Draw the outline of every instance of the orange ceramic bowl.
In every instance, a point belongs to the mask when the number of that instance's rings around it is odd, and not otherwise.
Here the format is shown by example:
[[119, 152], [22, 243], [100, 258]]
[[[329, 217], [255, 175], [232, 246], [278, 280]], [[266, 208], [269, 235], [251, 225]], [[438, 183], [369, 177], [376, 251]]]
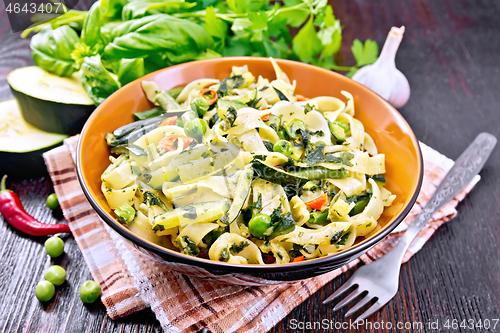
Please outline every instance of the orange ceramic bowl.
[[153, 80], [164, 90], [184, 85], [198, 78], [213, 78], [222, 79], [230, 75], [232, 66], [248, 65], [249, 70], [256, 76], [260, 75], [271, 79], [275, 77], [274, 70], [268, 58], [236, 57], [211, 59], [182, 64], [154, 72], [121, 88], [101, 104], [89, 118], [82, 131], [77, 152], [77, 168], [79, 180], [86, 196], [100, 217], [112, 228], [144, 253], [162, 259], [174, 269], [186, 273], [223, 280], [248, 284], [252, 281], [258, 284], [275, 281], [298, 280], [324, 273], [341, 266], [359, 257], [379, 242], [395, 228], [408, 213], [415, 202], [420, 189], [423, 175], [423, 162], [418, 142], [412, 130], [401, 114], [382, 98], [367, 88], [344, 76], [321, 68], [297, 62], [285, 60], [277, 60], [278, 64], [291, 80], [297, 80], [296, 93], [309, 97], [324, 96], [332, 96], [342, 98], [341, 91], [346, 90], [354, 96], [355, 104], [355, 117], [364, 124], [366, 132], [371, 135], [380, 152], [386, 155], [386, 187], [397, 196], [392, 206], [386, 209], [379, 221], [382, 228], [364, 238], [360, 237], [353, 247], [333, 255], [301, 262], [277, 265], [238, 265], [192, 257], [150, 242], [133, 233], [116, 220], [101, 191], [101, 175], [109, 164], [110, 151], [104, 139], [105, 134], [133, 121], [133, 113], [149, 109], [153, 107], [144, 94], [140, 84], [141, 80]]

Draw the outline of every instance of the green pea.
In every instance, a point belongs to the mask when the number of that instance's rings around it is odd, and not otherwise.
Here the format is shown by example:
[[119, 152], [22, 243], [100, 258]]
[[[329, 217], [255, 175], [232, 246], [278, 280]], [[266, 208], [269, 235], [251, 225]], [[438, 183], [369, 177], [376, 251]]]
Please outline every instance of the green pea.
[[199, 138], [203, 136], [207, 130], [208, 126], [205, 120], [198, 118], [193, 120], [192, 120], [187, 123], [185, 123], [184, 128], [186, 135], [187, 135], [194, 138]]
[[40, 281], [37, 285], [35, 290], [35, 294], [36, 296], [39, 301], [44, 302], [48, 301], [53, 298], [53, 297], [55, 293], [55, 288], [53, 284], [49, 281]]
[[197, 96], [191, 101], [190, 106], [193, 111], [197, 112], [198, 116], [202, 117], [206, 114], [209, 108], [209, 105], [206, 99], [200, 96]]
[[63, 284], [66, 279], [66, 272], [64, 268], [58, 265], [53, 265], [46, 270], [44, 274], [44, 278], [45, 280], [50, 282], [55, 286], [59, 286]]
[[60, 205], [56, 194], [54, 192], [47, 197], [46, 202], [47, 206], [51, 209], [54, 210], [60, 207]]
[[272, 225], [270, 216], [265, 214], [260, 213], [251, 218], [248, 224], [249, 232], [254, 236], [260, 238], [267, 236], [272, 233]]
[[276, 152], [281, 153], [286, 156], [290, 156], [292, 152], [292, 145], [289, 141], [285, 140], [280, 140], [276, 142], [273, 147], [273, 151]]
[[123, 205], [118, 207], [114, 210], [116, 217], [119, 222], [127, 224], [132, 223], [136, 215], [136, 212], [134, 208], [129, 205]]
[[64, 243], [61, 238], [60, 238], [56, 236], [52, 236], [45, 241], [44, 246], [48, 255], [53, 258], [58, 257], [64, 252]]
[[301, 136], [300, 132], [298, 133], [299, 130], [305, 131], [305, 125], [303, 121], [299, 119], [293, 119], [287, 124], [285, 128], [288, 135], [291, 139], [296, 139], [300, 137]]
[[350, 131], [350, 127], [349, 123], [346, 122], [341, 120], [335, 120], [333, 123], [343, 128], [346, 134]]
[[95, 302], [101, 295], [101, 289], [100, 285], [95, 282], [91, 280], [89, 280], [84, 282], [80, 288], [80, 290], [79, 294], [81, 299], [83, 303], [87, 303], [87, 304]]
[[184, 126], [186, 126], [186, 124], [192, 120], [197, 119], [198, 119], [198, 116], [196, 112], [192, 111], [186, 111], [181, 117], [182, 121]]

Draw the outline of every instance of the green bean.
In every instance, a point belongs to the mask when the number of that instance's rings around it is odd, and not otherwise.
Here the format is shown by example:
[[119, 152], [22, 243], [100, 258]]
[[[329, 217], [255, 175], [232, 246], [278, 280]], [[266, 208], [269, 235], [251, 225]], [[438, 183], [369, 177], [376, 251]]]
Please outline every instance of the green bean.
[[349, 176], [349, 171], [342, 169], [338, 169], [334, 170], [321, 167], [312, 167], [310, 168], [303, 168], [297, 171], [291, 171], [290, 174], [298, 177], [305, 178], [309, 180], [314, 180], [326, 178], [332, 178], [336, 179], [345, 178]]
[[291, 139], [296, 139], [300, 137], [301, 136], [300, 132], [298, 133], [299, 130], [305, 131], [306, 127], [303, 121], [299, 119], [293, 119], [287, 124], [285, 128], [288, 135]]
[[336, 140], [337, 143], [341, 143], [345, 141], [346, 139], [346, 133], [343, 127], [342, 127], [338, 125], [333, 122], [328, 121], [329, 128], [331, 133]]
[[329, 211], [327, 207], [324, 211], [320, 212], [321, 211], [316, 211], [311, 213], [308, 222], [312, 224], [323, 224], [327, 222], [327, 219]]
[[349, 133], [350, 129], [350, 127], [349, 123], [346, 122], [341, 120], [335, 120], [333, 123], [343, 128], [346, 134]]

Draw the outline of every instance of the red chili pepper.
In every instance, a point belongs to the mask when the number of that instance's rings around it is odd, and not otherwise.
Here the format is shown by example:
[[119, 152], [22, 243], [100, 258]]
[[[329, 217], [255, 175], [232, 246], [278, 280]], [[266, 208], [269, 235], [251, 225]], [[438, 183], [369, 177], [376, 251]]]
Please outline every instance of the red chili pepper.
[[304, 261], [304, 256], [297, 256], [299, 257], [295, 257], [292, 262], [299, 262]]
[[4, 217], [13, 227], [22, 232], [32, 236], [44, 236], [53, 235], [57, 233], [69, 233], [70, 231], [69, 226], [65, 224], [45, 224], [40, 222], [34, 218], [25, 211], [19, 198], [13, 191], [6, 189], [6, 182], [7, 174], [2, 179], [0, 189], [0, 211]]
[[[218, 95], [217, 92], [208, 88], [205, 88], [200, 91], [199, 95], [204, 97], [207, 98], [207, 103], [210, 105], [214, 104], [217, 100], [218, 99]], [[212, 96], [207, 96], [210, 94]]]
[[327, 205], [328, 201], [328, 197], [326, 193], [319, 197], [310, 201], [306, 202], [305, 205], [309, 207], [317, 210], [321, 210]]

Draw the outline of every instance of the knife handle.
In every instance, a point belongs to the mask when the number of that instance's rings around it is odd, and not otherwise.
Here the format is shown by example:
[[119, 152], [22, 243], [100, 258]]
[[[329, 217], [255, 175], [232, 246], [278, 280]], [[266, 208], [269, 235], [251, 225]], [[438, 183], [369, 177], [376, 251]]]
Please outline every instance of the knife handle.
[[498, 140], [491, 134], [483, 132], [479, 134], [464, 152], [459, 157], [453, 166], [444, 178], [422, 211], [408, 228], [404, 236], [398, 244], [403, 243], [407, 247], [434, 214], [463, 190], [481, 170], [489, 157]]

